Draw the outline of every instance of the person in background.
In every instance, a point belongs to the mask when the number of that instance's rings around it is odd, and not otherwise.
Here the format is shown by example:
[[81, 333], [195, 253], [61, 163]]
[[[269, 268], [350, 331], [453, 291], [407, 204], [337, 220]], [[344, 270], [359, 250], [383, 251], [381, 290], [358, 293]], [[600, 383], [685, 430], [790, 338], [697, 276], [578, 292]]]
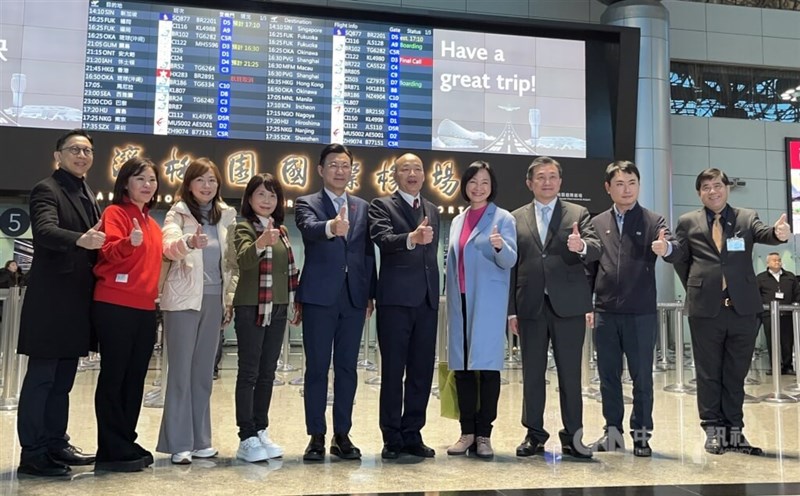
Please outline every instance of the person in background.
[[[21, 268], [20, 268], [15, 260], [10, 260], [5, 263], [4, 269], [0, 270], [0, 288], [20, 287], [25, 285], [25, 278]], [[0, 308], [2, 308], [1, 303]]]
[[449, 330], [448, 366], [455, 373], [461, 431], [459, 440], [447, 450], [448, 455], [462, 455], [471, 450], [480, 458], [490, 458], [494, 456], [491, 440], [492, 424], [496, 418], [501, 384], [500, 372], [504, 365], [506, 328], [511, 269], [517, 261], [517, 250], [515, 220], [509, 212], [496, 206], [493, 201], [497, 195], [497, 184], [494, 172], [488, 163], [478, 160], [470, 165], [461, 178], [461, 195], [469, 204], [469, 208], [454, 218], [451, 225], [449, 238], [446, 293]]
[[165, 401], [157, 451], [171, 454], [173, 464], [190, 464], [193, 458], [215, 457], [218, 451], [212, 445], [210, 407], [214, 362], [218, 345], [220, 325], [226, 325], [232, 317], [232, 301], [238, 276], [236, 265], [228, 248], [227, 235], [236, 217], [235, 209], [225, 204], [220, 195], [221, 175], [216, 165], [209, 158], [198, 158], [189, 165], [177, 195], [178, 201], [167, 213], [162, 229], [164, 237], [164, 256], [171, 261], [162, 292], [160, 305], [164, 315], [164, 334], [169, 366], [167, 376]]
[[29, 274], [28, 286], [22, 309], [17, 353], [29, 356], [28, 365], [20, 394], [17, 415], [17, 430], [22, 450], [18, 473], [41, 476], [59, 476], [68, 474], [71, 465], [88, 465], [94, 462], [95, 457], [70, 444], [67, 432], [69, 412], [69, 394], [73, 386], [79, 358], [88, 355], [91, 339], [91, 305], [95, 282], [93, 268], [97, 255], [105, 240], [105, 235], [100, 229], [100, 210], [85, 178], [93, 163], [93, 140], [85, 130], [75, 129], [67, 132], [57, 140], [54, 155], [58, 168], [47, 178], [35, 185], [30, 194], [30, 214], [35, 256]]
[[162, 235], [158, 223], [148, 215], [155, 202], [159, 185], [156, 167], [149, 159], [134, 157], [125, 162], [120, 169], [115, 183], [113, 202], [104, 212], [101, 221], [106, 237], [94, 270], [97, 280], [94, 293], [93, 319], [102, 356], [95, 395], [95, 408], [97, 420], [98, 446], [95, 471], [135, 472], [153, 464], [153, 455], [136, 442], [137, 436], [136, 429], [141, 407], [145, 379], [156, 338], [157, 327], [156, 302], [162, 259]]
[[[240, 441], [236, 456], [244, 461], [255, 462], [281, 457], [284, 452], [283, 448], [270, 439], [269, 432], [269, 412], [277, 364], [281, 351], [290, 306], [293, 307], [294, 294], [298, 285], [298, 272], [285, 224], [284, 196], [280, 182], [270, 173], [253, 176], [246, 187], [242, 201], [241, 214], [244, 220], [236, 224], [234, 238], [235, 253], [239, 268], [239, 279], [233, 301], [238, 349], [238, 369], [235, 394], [237, 423]], [[291, 324], [298, 325], [300, 314], [296, 312]]]
[[[780, 253], [772, 252], [767, 255], [767, 270], [757, 275], [756, 279], [763, 304], [768, 305], [773, 301], [777, 301], [782, 305], [800, 302], [800, 285], [795, 274], [783, 269]], [[793, 325], [791, 312], [780, 312], [780, 359], [781, 375], [791, 375], [795, 374], [792, 361], [793, 347]], [[771, 315], [769, 311], [765, 311], [760, 315], [766, 339], [770, 360], [768, 375], [772, 375], [772, 358], [773, 352], [771, 330]]]

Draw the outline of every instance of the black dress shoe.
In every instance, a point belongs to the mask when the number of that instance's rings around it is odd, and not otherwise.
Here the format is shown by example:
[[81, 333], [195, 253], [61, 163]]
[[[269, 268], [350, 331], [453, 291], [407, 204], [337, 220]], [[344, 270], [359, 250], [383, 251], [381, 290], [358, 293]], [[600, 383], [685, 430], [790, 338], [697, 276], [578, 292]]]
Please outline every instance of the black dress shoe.
[[80, 448], [67, 444], [66, 446], [60, 449], [50, 451], [51, 458], [56, 461], [67, 465], [76, 466], [90, 465], [95, 462], [95, 455], [91, 454], [84, 454]]
[[399, 458], [400, 454], [402, 448], [396, 446], [392, 446], [385, 443], [381, 453], [381, 459], [395, 459]]
[[334, 434], [331, 444], [330, 450], [330, 454], [346, 460], [356, 460], [361, 458], [361, 453], [359, 448], [352, 444], [351, 440], [349, 438], [348, 434]]
[[744, 435], [739, 431], [732, 430], [729, 435], [728, 447], [727, 445], [726, 450], [727, 451], [739, 453], [755, 456], [762, 456], [764, 453], [761, 448], [751, 445]]
[[132, 457], [118, 460], [101, 460], [95, 462], [95, 472], [103, 471], [110, 472], [125, 472], [125, 473], [142, 471], [145, 468], [144, 461], [139, 455], [132, 455]]
[[559, 437], [562, 447], [562, 454], [575, 458], [584, 459], [589, 459], [593, 456], [591, 448], [583, 444], [583, 443], [578, 435], [571, 435], [562, 429], [559, 433]]
[[18, 473], [37, 476], [52, 477], [67, 475], [71, 470], [69, 466], [55, 461], [46, 452], [38, 455], [26, 458], [22, 460], [18, 468]]
[[538, 454], [544, 454], [545, 450], [545, 444], [536, 440], [531, 436], [526, 436], [522, 443], [516, 448], [516, 456], [521, 457], [527, 457], [532, 456]]
[[794, 369], [790, 367], [786, 368], [785, 367], [782, 371], [782, 375], [796, 375], [796, 373]]
[[766, 373], [767, 376], [771, 376], [773, 375], [773, 371], [770, 369], [771, 370], [767, 370]]
[[324, 434], [312, 434], [304, 453], [303, 460], [306, 461], [323, 461], [325, 457], [325, 438]]
[[435, 455], [435, 450], [431, 448], [424, 444], [424, 442], [421, 442], [413, 444], [407, 445], [402, 448], [402, 452], [415, 456], [423, 458], [433, 458]]
[[141, 456], [141, 459], [145, 468], [148, 467], [154, 463], [154, 459], [153, 454], [145, 449], [137, 443], [134, 443], [134, 447], [139, 455]]
[[704, 446], [705, 451], [710, 454], [719, 455], [723, 454], [725, 452], [725, 448], [723, 445], [723, 437], [718, 434], [707, 434], [707, 437]]
[[607, 432], [595, 442], [588, 447], [594, 452], [620, 452], [625, 450], [624, 440], [619, 438], [615, 439], [609, 436]]
[[633, 451], [634, 456], [639, 457], [652, 457], [652, 450], [650, 446], [648, 441], [644, 440], [645, 441], [635, 441]]

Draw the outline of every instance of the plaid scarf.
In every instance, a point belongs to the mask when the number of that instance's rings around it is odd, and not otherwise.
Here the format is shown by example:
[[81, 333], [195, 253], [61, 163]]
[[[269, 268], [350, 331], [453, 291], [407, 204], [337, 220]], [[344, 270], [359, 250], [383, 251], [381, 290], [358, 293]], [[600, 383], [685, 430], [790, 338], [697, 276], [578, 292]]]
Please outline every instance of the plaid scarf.
[[[259, 280], [257, 325], [264, 327], [268, 326], [271, 321], [272, 307], [272, 246], [267, 246], [259, 262]], [[287, 250], [288, 258], [288, 278], [289, 300], [290, 304], [294, 302], [294, 295], [299, 283], [299, 271], [296, 266], [292, 250], [289, 241], [288, 232], [284, 226], [279, 226], [280, 238]], [[264, 227], [258, 219], [259, 218], [249, 219], [259, 237], [264, 230]]]

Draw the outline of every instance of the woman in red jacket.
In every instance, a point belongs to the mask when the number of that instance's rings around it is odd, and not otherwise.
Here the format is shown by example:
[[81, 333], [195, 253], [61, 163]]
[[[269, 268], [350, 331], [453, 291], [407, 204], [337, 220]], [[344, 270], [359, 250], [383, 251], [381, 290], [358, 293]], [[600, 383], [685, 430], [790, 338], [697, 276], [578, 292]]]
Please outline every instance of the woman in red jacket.
[[97, 279], [94, 293], [93, 320], [102, 356], [95, 397], [95, 406], [98, 428], [98, 447], [95, 469], [99, 471], [133, 472], [142, 470], [153, 463], [152, 454], [136, 443], [136, 427], [140, 412], [145, 379], [156, 336], [156, 301], [161, 267], [162, 240], [160, 227], [147, 213], [156, 201], [158, 189], [158, 176], [155, 165], [148, 159], [134, 157], [123, 164], [116, 180], [112, 204], [103, 213], [101, 222], [106, 238], [93, 271]]

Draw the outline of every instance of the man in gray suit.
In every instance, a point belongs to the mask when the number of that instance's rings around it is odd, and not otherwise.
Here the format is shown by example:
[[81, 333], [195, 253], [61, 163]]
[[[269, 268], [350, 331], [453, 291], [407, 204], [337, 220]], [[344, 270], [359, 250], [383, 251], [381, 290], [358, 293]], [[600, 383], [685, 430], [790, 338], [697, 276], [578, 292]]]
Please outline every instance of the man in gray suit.
[[560, 200], [558, 196], [562, 181], [562, 168], [558, 162], [548, 157], [538, 157], [528, 167], [526, 183], [535, 200], [513, 212], [517, 226], [518, 262], [512, 271], [509, 304], [509, 327], [521, 338], [523, 370], [523, 404], [522, 423], [527, 429], [525, 440], [517, 449], [516, 456], [530, 456], [543, 452], [549, 433], [544, 429], [545, 379], [548, 347], [551, 341], [558, 374], [563, 428], [559, 433], [563, 453], [578, 458], [592, 458], [591, 450], [582, 443], [581, 353], [585, 332], [585, 313], [592, 311], [591, 291], [584, 264], [598, 260], [601, 252], [600, 242], [590, 222], [589, 212], [582, 206]]
[[704, 208], [681, 215], [675, 230], [675, 238], [680, 246], [680, 259], [672, 263], [686, 291], [686, 305], [697, 375], [697, 403], [702, 426], [706, 433], [705, 450], [712, 455], [733, 451], [759, 456], [764, 452], [749, 443], [742, 433], [743, 421], [744, 380], [748, 371], [758, 331], [758, 316], [763, 310], [752, 259], [754, 243], [776, 245], [787, 241], [790, 233], [785, 214], [772, 226], [763, 223], [754, 210], [730, 207], [727, 202], [730, 183], [725, 173], [717, 168], [703, 170], [697, 177], [695, 186]]

